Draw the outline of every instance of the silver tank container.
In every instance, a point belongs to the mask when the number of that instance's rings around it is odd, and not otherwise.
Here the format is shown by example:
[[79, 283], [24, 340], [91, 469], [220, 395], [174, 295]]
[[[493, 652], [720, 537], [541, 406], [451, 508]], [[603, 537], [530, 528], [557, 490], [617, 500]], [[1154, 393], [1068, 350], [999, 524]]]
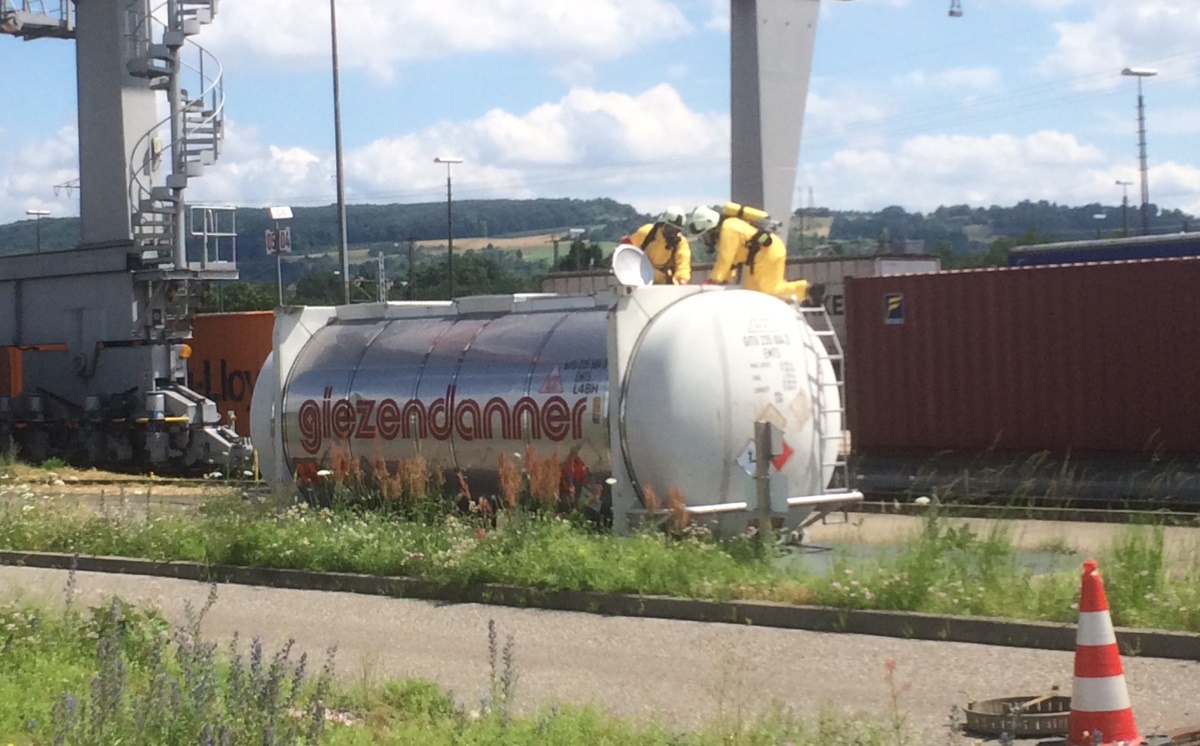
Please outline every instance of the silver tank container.
[[370, 319], [330, 324], [314, 334], [294, 363], [283, 397], [283, 442], [288, 465], [309, 462], [326, 465], [339, 448], [345, 456], [371, 464], [382, 461], [392, 465], [421, 455], [432, 464], [473, 473], [496, 471], [503, 453], [519, 464], [529, 450], [541, 457], [576, 453], [594, 475], [605, 479], [611, 469], [606, 410], [608, 394], [605, 308], [449, 315], [417, 319]]
[[252, 435], [266, 480], [285, 484], [296, 472], [312, 472], [347, 457], [368, 468], [422, 456], [435, 467], [464, 470], [473, 480], [494, 478], [503, 453], [520, 465], [527, 453], [573, 460], [586, 470], [585, 490], [595, 492], [611, 482], [616, 530], [644, 514], [650, 490], [664, 507], [673, 493], [697, 516], [721, 515], [732, 531], [754, 519], [756, 500], [753, 459], [755, 421], [770, 422], [776, 429], [776, 452], [770, 475], [772, 513], [793, 525], [823, 502], [844, 502], [854, 495], [829, 488], [838, 459], [843, 424], [839, 388], [823, 344], [790, 304], [753, 291], [692, 287], [628, 287], [592, 297], [512, 296], [459, 299], [453, 303], [363, 305], [350, 307], [281, 309], [277, 314], [273, 352], [259, 377], [251, 412]]

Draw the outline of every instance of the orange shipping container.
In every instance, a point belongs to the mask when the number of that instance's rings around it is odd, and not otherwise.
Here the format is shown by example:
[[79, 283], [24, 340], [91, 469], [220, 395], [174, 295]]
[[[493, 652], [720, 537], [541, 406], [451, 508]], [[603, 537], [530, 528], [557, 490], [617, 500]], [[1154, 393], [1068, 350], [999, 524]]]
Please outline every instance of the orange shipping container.
[[846, 284], [848, 345], [847, 388], [855, 451], [861, 456], [1051, 452], [1075, 456], [1154, 453], [1194, 458], [1200, 451], [1200, 392], [1195, 385], [1200, 367], [1200, 258], [963, 271], [849, 279]]
[[188, 368], [191, 388], [217, 403], [224, 423], [228, 424], [228, 413], [232, 411], [236, 419], [235, 428], [240, 435], [248, 437], [250, 432], [249, 410], [254, 387], [263, 364], [271, 351], [274, 319], [274, 311], [249, 312], [199, 315], [194, 317], [193, 338], [190, 343], [193, 353], [188, 363]]

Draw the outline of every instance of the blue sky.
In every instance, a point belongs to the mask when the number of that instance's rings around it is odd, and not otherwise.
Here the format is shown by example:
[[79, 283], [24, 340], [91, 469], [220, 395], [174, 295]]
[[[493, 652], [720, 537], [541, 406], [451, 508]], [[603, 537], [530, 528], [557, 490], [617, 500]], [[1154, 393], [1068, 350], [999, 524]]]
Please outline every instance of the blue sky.
[[[1146, 81], [1151, 201], [1200, 215], [1200, 0], [963, 0], [964, 17], [948, 18], [949, 0], [824, 0], [818, 30], [795, 202], [841, 209], [878, 209], [892, 204], [926, 212], [942, 204], [1007, 205], [1028, 197], [1072, 205], [1121, 202], [1118, 180], [1137, 181], [1136, 84], [1118, 74], [1124, 66], [1155, 67], [1161, 74]], [[728, 197], [728, 0], [441, 0], [435, 3], [339, 0], [343, 117], [349, 202], [418, 202], [444, 199], [445, 169], [431, 160], [442, 153], [466, 158], [454, 171], [455, 197], [611, 197], [654, 212], [671, 203], [714, 203]], [[197, 37], [225, 66], [229, 125], [225, 154], [204, 178], [193, 181], [192, 199], [248, 205], [322, 205], [335, 201], [327, 0], [238, 0], [221, 3], [217, 21]], [[30, 207], [65, 215], [77, 213], [77, 197], [55, 196], [53, 186], [77, 176], [74, 52], [71, 42], [0, 39], [0, 69], [7, 71], [0, 115], [0, 222], [20, 219]]]

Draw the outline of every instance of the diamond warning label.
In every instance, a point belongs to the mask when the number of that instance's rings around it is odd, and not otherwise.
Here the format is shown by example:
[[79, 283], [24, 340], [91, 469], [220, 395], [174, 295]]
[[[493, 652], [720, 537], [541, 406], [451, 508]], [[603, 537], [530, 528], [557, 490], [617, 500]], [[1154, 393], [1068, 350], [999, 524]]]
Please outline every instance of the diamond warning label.
[[546, 394], [552, 394], [563, 393], [563, 383], [561, 373], [560, 366], [556, 365], [548, 376], [544, 380], [539, 390], [539, 393]]

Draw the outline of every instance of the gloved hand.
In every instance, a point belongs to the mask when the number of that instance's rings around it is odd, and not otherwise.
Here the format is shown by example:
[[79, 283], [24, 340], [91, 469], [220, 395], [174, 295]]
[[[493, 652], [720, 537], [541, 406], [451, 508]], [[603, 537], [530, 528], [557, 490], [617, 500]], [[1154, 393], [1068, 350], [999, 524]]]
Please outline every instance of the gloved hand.
[[823, 305], [826, 289], [824, 284], [820, 283], [811, 283], [808, 287], [807, 291], [806, 304], [810, 307], [817, 307]]

